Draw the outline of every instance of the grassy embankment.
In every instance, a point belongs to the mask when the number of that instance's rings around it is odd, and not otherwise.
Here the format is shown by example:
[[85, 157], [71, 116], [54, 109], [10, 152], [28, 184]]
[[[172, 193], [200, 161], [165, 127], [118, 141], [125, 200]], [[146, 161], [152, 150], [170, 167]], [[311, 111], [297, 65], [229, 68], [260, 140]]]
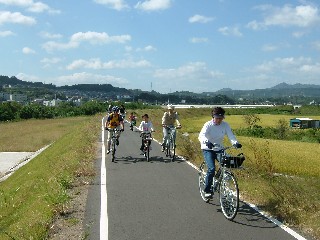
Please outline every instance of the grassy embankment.
[[[0, 151], [35, 151], [51, 143], [52, 145], [26, 165], [19, 169], [5, 181], [0, 183], [0, 240], [13, 239], [46, 239], [47, 235], [55, 216], [68, 213], [68, 206], [71, 196], [69, 193], [73, 187], [85, 184], [94, 174], [93, 162], [96, 156], [96, 144], [101, 128], [101, 116], [95, 117], [83, 117], [45, 120], [32, 120], [17, 122], [0, 124]], [[77, 221], [77, 219], [73, 219], [70, 223]]]
[[[245, 169], [240, 171], [236, 170], [239, 182], [240, 191], [242, 199], [255, 204], [260, 208], [268, 212], [286, 224], [297, 229], [306, 234], [312, 235], [320, 240], [320, 160], [319, 162], [320, 150], [319, 143], [312, 143], [253, 138], [238, 136], [238, 140], [243, 144], [242, 150], [247, 158], [244, 164]], [[206, 121], [210, 120], [210, 109], [178, 109], [183, 128], [179, 131], [177, 139], [178, 152], [196, 165], [199, 165], [203, 159], [199, 148], [199, 144], [197, 138], [199, 132]], [[162, 135], [161, 120], [164, 109], [154, 109], [148, 110], [136, 111], [138, 117], [147, 112], [157, 131], [153, 136], [160, 141]], [[262, 119], [259, 125], [266, 127], [275, 127], [279, 119], [283, 119], [287, 120], [289, 125], [289, 119], [296, 117], [291, 115], [278, 115], [262, 114], [258, 116]], [[233, 130], [244, 126], [244, 122], [241, 115], [227, 115], [225, 120], [230, 124]], [[317, 120], [320, 116], [307, 116]], [[141, 118], [138, 118], [137, 125], [140, 123]]]

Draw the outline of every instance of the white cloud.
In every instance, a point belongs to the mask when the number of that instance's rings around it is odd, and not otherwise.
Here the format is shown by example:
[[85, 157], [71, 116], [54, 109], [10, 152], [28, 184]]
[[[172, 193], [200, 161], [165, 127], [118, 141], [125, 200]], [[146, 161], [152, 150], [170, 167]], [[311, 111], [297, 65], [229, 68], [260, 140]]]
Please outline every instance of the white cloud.
[[47, 68], [51, 66], [60, 62], [61, 62], [61, 59], [59, 58], [44, 58], [40, 61], [43, 65], [43, 68]]
[[39, 77], [33, 75], [29, 75], [24, 73], [19, 73], [16, 75], [16, 79], [17, 78], [24, 81], [34, 82], [38, 82], [40, 80]]
[[32, 25], [36, 24], [36, 20], [34, 18], [22, 15], [20, 12], [16, 12], [0, 11], [0, 25], [1, 25], [5, 23], [11, 23], [27, 25]]
[[145, 1], [142, 2], [140, 0], [135, 6], [135, 8], [145, 11], [151, 11], [164, 10], [170, 8], [171, 4], [171, 0], [149, 0]]
[[170, 80], [181, 80], [179, 81], [192, 80], [196, 81], [203, 80], [209, 80], [216, 77], [220, 77], [224, 75], [223, 74], [217, 71], [215, 71], [209, 70], [204, 62], [191, 62], [186, 65], [178, 67], [179, 68], [173, 69], [175, 68], [167, 69], [159, 69], [155, 71], [154, 76], [154, 77], [159, 78]]
[[33, 2], [33, 0], [0, 0], [0, 3], [11, 6], [17, 6], [23, 8], [25, 8], [27, 11], [39, 13], [46, 11], [50, 13], [51, 14], [60, 14], [60, 12], [59, 10], [55, 10], [51, 8], [47, 5], [41, 2]]
[[36, 52], [32, 49], [28, 47], [24, 47], [22, 50], [23, 53], [26, 54], [35, 54]]
[[5, 37], [10, 36], [15, 34], [11, 31], [0, 31], [0, 37]]
[[61, 43], [52, 41], [49, 41], [42, 45], [42, 49], [43, 48], [48, 52], [52, 52], [56, 50], [66, 50], [76, 48], [79, 46], [79, 43], [77, 42]]
[[137, 48], [136, 50], [137, 52], [146, 51], [144, 52], [156, 51], [157, 49], [151, 45], [149, 45], [143, 48]]
[[105, 5], [111, 8], [119, 11], [125, 9], [129, 8], [129, 6], [125, 1], [121, 0], [95, 0], [93, 1], [97, 3], [98, 4]]
[[266, 28], [264, 24], [260, 22], [258, 22], [255, 20], [250, 22], [247, 24], [248, 29], [249, 28], [255, 30], [259, 30], [264, 29]]
[[[215, 91], [221, 80], [224, 75], [223, 73], [209, 69], [205, 62], [191, 62], [187, 64], [177, 68], [159, 69], [154, 72], [154, 78], [158, 79], [160, 83], [156, 84], [164, 92], [171, 92], [173, 89], [178, 91], [185, 90], [194, 92]], [[169, 82], [171, 83], [168, 85], [162, 83]]]
[[40, 32], [40, 36], [43, 38], [48, 39], [57, 39], [62, 38], [62, 35], [60, 34], [54, 34], [47, 32]]
[[275, 51], [279, 48], [278, 47], [274, 45], [268, 44], [266, 44], [262, 46], [262, 51], [268, 52]]
[[131, 36], [129, 35], [123, 35], [109, 36], [107, 33], [103, 32], [102, 33], [96, 32], [79, 32], [74, 34], [70, 37], [70, 41], [67, 43], [62, 43], [51, 41], [47, 42], [41, 46], [48, 52], [51, 52], [55, 50], [65, 50], [79, 47], [80, 43], [83, 42], [88, 42], [93, 45], [99, 44], [118, 43], [126, 43], [126, 42], [131, 40]]
[[71, 38], [71, 42], [81, 42], [86, 41], [92, 44], [102, 44], [114, 42], [119, 43], [124, 43], [131, 40], [131, 36], [129, 35], [109, 36], [107, 33], [103, 32], [102, 33], [96, 32], [92, 32], [88, 31], [90, 32], [80, 32], [73, 34]]
[[123, 85], [128, 84], [128, 81], [125, 79], [108, 75], [100, 75], [84, 72], [80, 72], [82, 73], [75, 73], [71, 75], [66, 75], [55, 78], [54, 83], [58, 86], [70, 85], [81, 84], [106, 84], [119, 85]]
[[299, 72], [300, 71], [304, 73], [311, 74], [315, 74], [319, 76], [320, 72], [320, 63], [316, 63], [312, 65], [303, 65], [299, 68]]
[[269, 5], [261, 5], [254, 8], [262, 11], [264, 15], [263, 21], [259, 22], [255, 20], [250, 22], [247, 26], [252, 29], [257, 30], [264, 28], [268, 26], [278, 26], [287, 27], [291, 26], [300, 27], [309, 27], [320, 23], [320, 17], [319, 12], [317, 7], [309, 5], [298, 5], [300, 6], [285, 5], [282, 7], [276, 7]]
[[320, 41], [316, 41], [312, 43], [313, 47], [317, 50], [320, 51]]
[[192, 43], [204, 43], [209, 42], [209, 39], [207, 38], [202, 38], [194, 37], [188, 40]]
[[206, 23], [211, 21], [215, 19], [211, 17], [207, 17], [200, 15], [195, 15], [189, 18], [189, 20], [190, 23]]
[[73, 70], [81, 68], [92, 69], [97, 70], [102, 69], [129, 68], [133, 68], [150, 67], [151, 65], [148, 61], [144, 60], [137, 61], [129, 60], [121, 60], [117, 61], [113, 60], [114, 61], [103, 62], [99, 59], [94, 59], [86, 60], [80, 59], [74, 61], [66, 67], [69, 70]]
[[292, 36], [296, 38], [300, 38], [304, 36], [306, 33], [301, 31], [295, 31], [297, 32], [293, 32], [292, 35]]
[[243, 35], [240, 31], [238, 27], [222, 27], [217, 30], [224, 35], [228, 36], [232, 36], [241, 37]]
[[320, 68], [320, 63], [316, 62], [313, 62], [311, 58], [300, 57], [298, 58], [288, 57], [290, 58], [277, 58], [271, 61], [265, 62], [249, 69], [248, 68], [248, 72], [252, 72], [262, 74], [266, 74], [270, 77], [274, 77], [279, 78], [282, 76], [288, 80], [286, 81], [300, 82], [307, 78], [310, 80], [315, 82], [319, 80]]

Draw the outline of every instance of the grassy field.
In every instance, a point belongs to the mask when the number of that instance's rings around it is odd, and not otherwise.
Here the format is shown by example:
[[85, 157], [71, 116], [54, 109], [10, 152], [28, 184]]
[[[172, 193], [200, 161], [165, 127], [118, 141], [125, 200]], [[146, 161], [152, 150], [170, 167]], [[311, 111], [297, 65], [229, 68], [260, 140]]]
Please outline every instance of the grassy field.
[[[255, 204], [260, 208], [266, 211], [288, 225], [296, 228], [307, 235], [320, 239], [320, 148], [318, 143], [295, 142], [244, 137], [238, 136], [238, 140], [242, 143], [243, 147], [241, 150], [246, 156], [246, 160], [244, 165], [245, 169], [240, 171], [236, 170], [239, 182], [240, 191], [242, 199]], [[204, 123], [210, 120], [210, 109], [179, 109], [178, 111], [183, 128], [178, 133], [177, 141], [178, 153], [196, 165], [200, 165], [203, 160], [202, 155], [197, 137]], [[138, 117], [145, 113], [149, 114], [151, 120], [157, 131], [153, 136], [160, 141], [162, 137], [161, 119], [164, 109], [152, 109], [154, 110], [135, 111]], [[266, 127], [275, 127], [280, 118], [288, 121], [297, 116], [261, 114], [259, 125]], [[245, 125], [242, 115], [227, 115], [225, 119], [233, 129], [241, 128]], [[307, 116], [310, 118], [319, 119], [319, 116]], [[139, 124], [141, 119], [136, 122]]]
[[[21, 122], [0, 124], [1, 138], [1, 151], [34, 151], [48, 144], [53, 143], [50, 147], [27, 164], [18, 170], [5, 181], [0, 183], [0, 240], [19, 239], [47, 239], [48, 232], [55, 216], [68, 214], [68, 203], [72, 199], [68, 191], [78, 185], [82, 185], [95, 174], [93, 165], [96, 155], [96, 147], [97, 138], [101, 130], [101, 116], [87, 117], [70, 118], [50, 120], [30, 120]], [[6, 136], [11, 139], [4, 138]]]

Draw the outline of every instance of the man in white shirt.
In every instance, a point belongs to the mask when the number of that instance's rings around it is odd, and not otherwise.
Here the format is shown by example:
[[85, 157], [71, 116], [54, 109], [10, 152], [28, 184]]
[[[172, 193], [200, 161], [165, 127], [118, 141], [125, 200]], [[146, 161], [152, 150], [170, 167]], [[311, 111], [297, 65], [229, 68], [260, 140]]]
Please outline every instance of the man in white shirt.
[[228, 123], [223, 121], [224, 119], [225, 110], [220, 107], [215, 107], [212, 111], [212, 120], [205, 123], [200, 132], [198, 138], [200, 142], [204, 158], [208, 168], [205, 181], [205, 187], [204, 191], [206, 197], [211, 197], [212, 193], [211, 187], [213, 178], [215, 173], [215, 164], [214, 162], [217, 156], [217, 153], [220, 149], [213, 146], [213, 144], [218, 144], [223, 147], [223, 140], [226, 134], [229, 139], [231, 144], [241, 149], [241, 144], [239, 144], [230, 127]]

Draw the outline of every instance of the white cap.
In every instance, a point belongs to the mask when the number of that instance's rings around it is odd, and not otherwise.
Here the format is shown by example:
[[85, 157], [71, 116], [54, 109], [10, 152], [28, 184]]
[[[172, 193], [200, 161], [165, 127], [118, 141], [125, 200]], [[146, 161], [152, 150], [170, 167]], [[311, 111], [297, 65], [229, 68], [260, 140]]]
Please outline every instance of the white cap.
[[171, 108], [173, 111], [174, 107], [172, 104], [170, 104], [167, 106], [169, 111]]

